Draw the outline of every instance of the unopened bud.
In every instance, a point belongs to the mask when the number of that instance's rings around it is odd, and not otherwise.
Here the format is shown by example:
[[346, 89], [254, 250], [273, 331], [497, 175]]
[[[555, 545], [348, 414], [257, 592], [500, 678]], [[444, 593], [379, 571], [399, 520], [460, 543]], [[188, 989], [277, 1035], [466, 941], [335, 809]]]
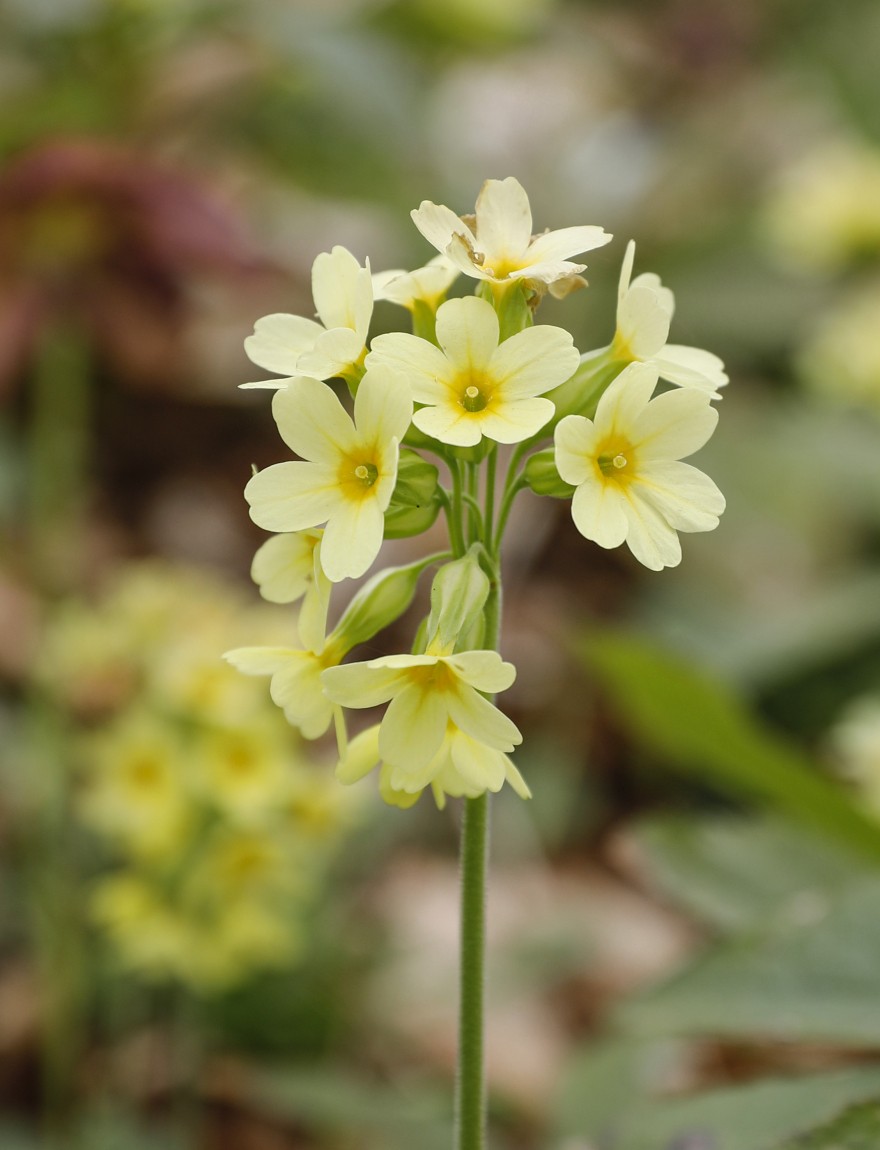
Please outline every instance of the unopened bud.
[[427, 650], [432, 653], [450, 654], [459, 642], [468, 637], [479, 621], [490, 590], [490, 580], [478, 562], [479, 547], [475, 546], [462, 558], [443, 566], [435, 575], [431, 591], [431, 609], [427, 626]]
[[333, 637], [338, 639], [344, 646], [346, 651], [370, 639], [401, 616], [409, 607], [414, 597], [419, 577], [425, 568], [438, 560], [439, 555], [433, 555], [421, 561], [405, 566], [387, 569], [378, 573], [361, 588], [349, 604], [333, 632]]
[[530, 489], [538, 495], [567, 499], [572, 497], [575, 491], [575, 487], [564, 482], [559, 475], [555, 461], [555, 448], [547, 448], [536, 453], [529, 458], [525, 468], [525, 478]]

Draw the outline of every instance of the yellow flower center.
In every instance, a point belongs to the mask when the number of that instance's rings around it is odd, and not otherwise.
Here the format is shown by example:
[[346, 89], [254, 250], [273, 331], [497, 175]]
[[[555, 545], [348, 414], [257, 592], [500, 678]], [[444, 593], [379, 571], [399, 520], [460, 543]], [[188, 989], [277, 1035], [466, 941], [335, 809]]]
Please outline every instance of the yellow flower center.
[[633, 446], [618, 436], [602, 445], [596, 456], [596, 464], [604, 479], [618, 482], [622, 482], [633, 478], [636, 471], [636, 452]]
[[483, 411], [488, 406], [488, 398], [480, 388], [474, 384], [470, 384], [463, 389], [461, 400], [462, 407], [468, 412], [475, 413]]
[[356, 456], [348, 456], [341, 461], [337, 475], [339, 487], [350, 499], [359, 500], [368, 496], [379, 478], [379, 470], [375, 458], [365, 458], [360, 451]]

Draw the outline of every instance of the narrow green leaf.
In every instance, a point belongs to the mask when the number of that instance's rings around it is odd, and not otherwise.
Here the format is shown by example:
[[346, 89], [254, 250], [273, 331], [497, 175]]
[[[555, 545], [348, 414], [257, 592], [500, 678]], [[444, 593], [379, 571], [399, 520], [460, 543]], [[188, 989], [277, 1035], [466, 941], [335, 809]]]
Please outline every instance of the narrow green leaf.
[[722, 684], [677, 658], [627, 635], [604, 633], [580, 645], [582, 659], [611, 698], [634, 739], [674, 768], [715, 783], [735, 795], [762, 801], [812, 825], [880, 863], [880, 827], [852, 803], [844, 791], [822, 775], [816, 765], [796, 747], [750, 714], [744, 703]]

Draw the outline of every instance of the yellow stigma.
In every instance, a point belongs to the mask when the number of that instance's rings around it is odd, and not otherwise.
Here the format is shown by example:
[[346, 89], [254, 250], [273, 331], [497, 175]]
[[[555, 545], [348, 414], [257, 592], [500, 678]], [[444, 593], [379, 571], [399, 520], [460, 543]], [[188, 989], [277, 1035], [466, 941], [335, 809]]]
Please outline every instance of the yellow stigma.
[[627, 464], [627, 459], [623, 454], [619, 453], [613, 457], [612, 462], [613, 466], [618, 469], [624, 468]]

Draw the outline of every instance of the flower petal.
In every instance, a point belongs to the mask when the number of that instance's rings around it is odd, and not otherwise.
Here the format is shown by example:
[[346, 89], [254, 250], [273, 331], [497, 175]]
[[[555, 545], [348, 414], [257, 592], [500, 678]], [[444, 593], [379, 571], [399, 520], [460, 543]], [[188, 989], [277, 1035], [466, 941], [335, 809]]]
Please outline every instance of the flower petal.
[[419, 208], [412, 210], [411, 217], [417, 228], [426, 239], [441, 253], [445, 253], [454, 235], [458, 234], [468, 237], [475, 243], [475, 237], [463, 220], [447, 207], [426, 200], [421, 203]]
[[628, 498], [624, 506], [627, 522], [626, 543], [635, 558], [652, 571], [679, 565], [681, 558], [681, 548], [677, 533], [657, 509], [642, 496], [636, 485], [631, 485], [628, 491]]
[[363, 336], [345, 327], [338, 327], [323, 332], [317, 339], [313, 348], [303, 353], [298, 362], [298, 370], [300, 374], [323, 380], [327, 380], [341, 375], [359, 360], [364, 349], [365, 340]]
[[292, 380], [284, 391], [278, 391], [273, 398], [272, 411], [281, 436], [292, 451], [306, 460], [336, 466], [341, 455], [350, 452], [355, 442], [355, 430], [352, 421], [332, 389], [326, 384], [310, 377], [299, 377]]
[[321, 565], [328, 579], [335, 583], [347, 578], [358, 578], [366, 572], [376, 559], [382, 544], [384, 532], [384, 511], [377, 498], [368, 496], [358, 499], [341, 498], [327, 522], [321, 546]]
[[244, 674], [253, 676], [260, 675], [273, 675], [286, 663], [290, 656], [296, 653], [295, 649], [283, 647], [268, 647], [253, 646], [233, 649], [224, 653], [222, 657], [235, 668]]
[[297, 360], [302, 353], [312, 348], [318, 336], [322, 334], [323, 328], [315, 321], [299, 316], [284, 314], [271, 314], [260, 319], [255, 323], [254, 333], [244, 340], [244, 350], [251, 361], [261, 367], [288, 376], [297, 375]]
[[313, 556], [318, 534], [310, 532], [280, 534], [265, 541], [255, 554], [251, 567], [251, 577], [258, 586], [262, 597], [271, 602], [280, 604], [294, 602], [306, 593], [313, 580]]
[[312, 266], [312, 291], [318, 315], [327, 329], [338, 328], [348, 328], [360, 334], [362, 346], [366, 339], [373, 307], [372, 284], [369, 270], [361, 266], [353, 255], [344, 247], [338, 245], [333, 247], [330, 253], [322, 253], [317, 256]]
[[618, 306], [623, 299], [630, 285], [634, 261], [636, 246], [635, 241], [629, 239], [622, 263], [618, 286]]
[[471, 790], [479, 794], [486, 790], [497, 792], [503, 785], [506, 775], [504, 754], [480, 741], [470, 737], [460, 730], [456, 730], [450, 741], [451, 758], [456, 770]]
[[326, 669], [322, 676], [322, 683], [329, 699], [345, 707], [359, 709], [372, 707], [388, 701], [408, 683], [409, 677], [405, 668], [378, 666], [372, 661], [347, 664]]
[[455, 378], [455, 370], [440, 349], [425, 339], [406, 333], [388, 333], [374, 337], [365, 363], [368, 370], [378, 366], [386, 366], [405, 373], [415, 402], [430, 403], [445, 395]]
[[662, 378], [683, 387], [692, 387], [710, 392], [713, 398], [721, 398], [717, 391], [729, 382], [722, 360], [709, 351], [681, 345], [668, 344], [651, 360]]
[[315, 739], [324, 734], [330, 725], [333, 715], [333, 705], [324, 692], [321, 681], [321, 674], [324, 668], [319, 658], [311, 652], [299, 651], [293, 652], [283, 667], [276, 672], [271, 681], [270, 692], [273, 701], [283, 710], [288, 722], [299, 728], [305, 739]]
[[605, 232], [600, 226], [583, 225], [549, 231], [535, 237], [529, 246], [523, 266], [539, 263], [562, 261], [568, 260], [571, 256], [589, 251], [605, 245], [613, 239], [612, 235]]
[[628, 526], [626, 511], [626, 502], [617, 483], [606, 481], [595, 468], [579, 485], [572, 499], [572, 518], [579, 532], [586, 538], [607, 549], [619, 547], [626, 537]]
[[411, 423], [413, 403], [410, 389], [404, 377], [392, 369], [379, 365], [368, 370], [361, 379], [355, 400], [354, 415], [355, 423], [359, 437], [366, 442], [382, 443], [393, 439], [402, 440]]
[[540, 398], [512, 400], [510, 403], [496, 397], [491, 406], [479, 414], [481, 433], [498, 442], [507, 444], [522, 442], [538, 432], [555, 415], [555, 405], [548, 399]]
[[456, 403], [445, 403], [441, 406], [426, 407], [416, 411], [413, 416], [413, 422], [417, 428], [426, 434], [449, 445], [466, 447], [478, 445], [482, 437], [481, 413], [468, 413]]
[[658, 380], [657, 370], [645, 363], [632, 363], [623, 369], [607, 388], [598, 403], [594, 422], [600, 439], [608, 435], [621, 434], [628, 437], [634, 422], [647, 406]]
[[446, 694], [449, 716], [456, 725], [467, 734], [501, 751], [510, 751], [522, 741], [522, 736], [515, 724], [494, 705], [468, 685], [461, 684], [457, 690]]
[[671, 320], [671, 313], [664, 305], [664, 297], [647, 287], [632, 286], [627, 292], [617, 308], [617, 332], [614, 343], [622, 342], [627, 352], [635, 358], [647, 361], [664, 347], [668, 336]]
[[485, 650], [472, 650], [444, 657], [444, 662], [453, 669], [463, 682], [479, 691], [494, 694], [508, 689], [515, 680], [516, 670], [513, 664], [503, 661], [498, 652]]
[[676, 461], [656, 461], [644, 465], [640, 470], [638, 482], [640, 496], [658, 510], [671, 527], [679, 531], [695, 532], [713, 530], [718, 524], [718, 519], [725, 507], [725, 497], [709, 477], [691, 465]]
[[473, 295], [447, 301], [441, 305], [436, 314], [436, 329], [437, 339], [447, 358], [459, 373], [483, 374], [499, 343], [499, 322], [494, 308], [486, 301]]
[[351, 785], [364, 777], [378, 765], [380, 760], [379, 749], [379, 723], [366, 729], [349, 742], [346, 752], [341, 758], [335, 770], [336, 778], [345, 785]]
[[555, 463], [560, 476], [564, 482], [578, 486], [596, 471], [594, 460], [597, 449], [598, 436], [596, 427], [593, 421], [578, 415], [567, 415], [559, 423], [554, 431], [555, 451]]
[[252, 477], [246, 485], [244, 495], [249, 504], [252, 521], [267, 530], [278, 532], [294, 532], [317, 526], [327, 521], [337, 507], [341, 498], [334, 470], [323, 464], [307, 462], [285, 462], [269, 466]]
[[642, 460], [676, 460], [689, 456], [698, 450], [708, 441], [718, 422], [718, 411], [711, 405], [709, 396], [695, 389], [683, 389], [664, 393], [652, 399], [633, 422], [629, 432], [632, 441], [638, 450], [640, 473]]
[[532, 215], [528, 197], [523, 187], [515, 177], [508, 177], [502, 180], [489, 179], [484, 182], [476, 201], [476, 235], [479, 248], [485, 252], [487, 265], [494, 268], [499, 264], [509, 262], [521, 266], [520, 262], [525, 255], [530, 242], [532, 229]]
[[542, 395], [568, 380], [578, 367], [580, 356], [573, 344], [571, 335], [563, 329], [547, 325], [522, 330], [499, 345], [491, 359], [488, 372], [501, 389], [505, 398], [516, 399]]
[[[418, 771], [432, 760], [441, 746], [446, 734], [448, 716], [445, 697], [432, 689], [413, 683], [395, 696], [390, 703], [381, 724], [379, 744], [382, 759], [403, 770]], [[392, 784], [398, 786], [396, 777], [392, 777]]]

